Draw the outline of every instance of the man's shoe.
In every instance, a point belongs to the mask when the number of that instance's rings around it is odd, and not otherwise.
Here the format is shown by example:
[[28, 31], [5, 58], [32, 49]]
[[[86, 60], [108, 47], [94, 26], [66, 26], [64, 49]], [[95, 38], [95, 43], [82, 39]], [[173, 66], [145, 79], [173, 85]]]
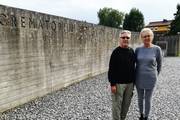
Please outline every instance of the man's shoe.
[[121, 115], [121, 120], [125, 120], [126, 117], [122, 117]]

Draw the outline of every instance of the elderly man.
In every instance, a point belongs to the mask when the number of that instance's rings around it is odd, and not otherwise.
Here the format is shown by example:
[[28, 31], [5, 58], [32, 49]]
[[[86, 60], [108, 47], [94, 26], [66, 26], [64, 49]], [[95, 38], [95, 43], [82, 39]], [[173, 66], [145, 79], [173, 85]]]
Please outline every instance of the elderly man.
[[133, 49], [129, 47], [129, 43], [131, 38], [131, 32], [126, 30], [123, 30], [120, 34], [120, 38], [119, 45], [112, 53], [110, 60], [109, 66], [108, 77], [111, 86], [112, 100], [112, 114], [113, 120], [125, 120], [130, 104], [133, 92], [135, 67], [135, 55]]

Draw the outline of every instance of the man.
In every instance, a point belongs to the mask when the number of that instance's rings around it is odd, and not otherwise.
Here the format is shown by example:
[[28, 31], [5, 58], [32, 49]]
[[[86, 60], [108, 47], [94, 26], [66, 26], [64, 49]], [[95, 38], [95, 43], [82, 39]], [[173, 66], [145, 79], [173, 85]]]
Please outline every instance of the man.
[[133, 92], [135, 67], [135, 55], [133, 49], [129, 47], [129, 43], [131, 38], [131, 32], [126, 30], [123, 30], [120, 34], [120, 38], [119, 45], [113, 52], [111, 56], [109, 65], [108, 78], [111, 86], [112, 100], [112, 114], [113, 120], [125, 120], [130, 104]]

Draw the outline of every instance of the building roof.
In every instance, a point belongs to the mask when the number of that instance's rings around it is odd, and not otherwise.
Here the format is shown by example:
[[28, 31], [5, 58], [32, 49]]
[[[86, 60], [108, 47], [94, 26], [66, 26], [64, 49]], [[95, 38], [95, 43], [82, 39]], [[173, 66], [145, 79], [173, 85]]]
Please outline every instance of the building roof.
[[159, 21], [151, 22], [145, 27], [153, 27], [162, 26], [166, 26], [170, 25], [173, 20], [168, 20], [164, 19], [163, 21]]

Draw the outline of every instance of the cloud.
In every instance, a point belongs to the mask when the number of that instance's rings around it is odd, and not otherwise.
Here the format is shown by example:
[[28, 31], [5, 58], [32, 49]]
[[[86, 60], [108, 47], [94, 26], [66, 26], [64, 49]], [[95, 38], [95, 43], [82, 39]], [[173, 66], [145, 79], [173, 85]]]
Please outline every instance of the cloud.
[[98, 23], [97, 12], [98, 12], [100, 8], [106, 7], [110, 7], [116, 9], [117, 9], [122, 12], [129, 13], [130, 9], [134, 7], [139, 9], [143, 14], [144, 15], [146, 24], [151, 21], [166, 19], [173, 19], [173, 15], [177, 10], [176, 11], [176, 6], [179, 1], [180, 0], [165, 0], [167, 1], [161, 0], [148, 0], [150, 1], [142, 0], [1, 0], [0, 3], [5, 5], [36, 11], [54, 15], [66, 17], [74, 19], [81, 20], [94, 23]]
[[141, 0], [137, 0], [133, 2], [132, 1], [133, 6], [134, 6], [140, 10], [143, 14], [145, 18], [146, 24], [150, 23], [148, 22], [156, 21], [160, 21], [164, 19], [168, 19], [169, 20], [174, 18], [173, 14], [177, 11], [176, 8], [177, 3], [178, 5], [179, 0], [165, 0], [167, 1], [161, 0], [155, 0], [147, 1]]

